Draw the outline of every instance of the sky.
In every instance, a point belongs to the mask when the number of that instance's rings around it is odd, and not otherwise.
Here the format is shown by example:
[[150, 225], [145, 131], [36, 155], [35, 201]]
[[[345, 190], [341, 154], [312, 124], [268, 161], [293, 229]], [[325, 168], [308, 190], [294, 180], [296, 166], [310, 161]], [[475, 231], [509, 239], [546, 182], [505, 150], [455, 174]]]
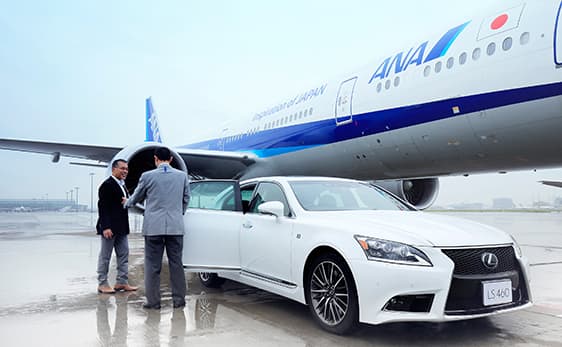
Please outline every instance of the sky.
[[[152, 95], [164, 141], [171, 146], [194, 142], [215, 133], [231, 122], [246, 118], [287, 96], [411, 46], [426, 36], [469, 19], [481, 9], [508, 2], [504, 0], [449, 1], [433, 0], [372, 1], [350, 0], [345, 2], [328, 0], [240, 1], [59, 1], [42, 2], [22, 0], [3, 3], [0, 13], [0, 99], [3, 113], [0, 117], [0, 138], [16, 138], [125, 147], [144, 141], [144, 99]], [[0, 198], [63, 199], [78, 186], [79, 203], [89, 205], [91, 196], [107, 174], [107, 170], [69, 165], [65, 158], [55, 165], [47, 155], [0, 151]], [[542, 179], [562, 180], [562, 169], [543, 170], [442, 178], [438, 205], [465, 202], [483, 202], [489, 204], [494, 197], [511, 197], [519, 204], [528, 204], [538, 200], [550, 200], [562, 195], [562, 190], [537, 184]]]

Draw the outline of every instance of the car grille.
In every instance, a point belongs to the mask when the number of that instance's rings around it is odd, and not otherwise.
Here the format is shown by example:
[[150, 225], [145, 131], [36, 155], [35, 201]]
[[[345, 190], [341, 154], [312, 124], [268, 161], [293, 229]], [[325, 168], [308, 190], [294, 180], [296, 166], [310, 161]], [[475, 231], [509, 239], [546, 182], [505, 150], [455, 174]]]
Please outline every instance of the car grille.
[[[446, 249], [442, 251], [455, 262], [455, 274], [462, 275], [469, 275], [495, 273], [499, 273], [514, 270], [516, 261], [513, 248], [511, 247], [501, 247], [497, 248], [460, 249]], [[487, 269], [481, 259], [481, 258], [484, 253], [492, 253], [496, 255], [498, 259], [498, 267], [494, 269]]]
[[[445, 310], [445, 314], [452, 315], [480, 314], [523, 305], [529, 301], [528, 291], [524, 277], [512, 247], [506, 247], [463, 249], [446, 249], [442, 250], [455, 264], [452, 280]], [[483, 306], [483, 296], [482, 281], [510, 279], [512, 284], [512, 295], [513, 301], [509, 303], [490, 306]], [[494, 269], [490, 269], [483, 265], [482, 256], [485, 252], [495, 254], [498, 259], [498, 266]]]

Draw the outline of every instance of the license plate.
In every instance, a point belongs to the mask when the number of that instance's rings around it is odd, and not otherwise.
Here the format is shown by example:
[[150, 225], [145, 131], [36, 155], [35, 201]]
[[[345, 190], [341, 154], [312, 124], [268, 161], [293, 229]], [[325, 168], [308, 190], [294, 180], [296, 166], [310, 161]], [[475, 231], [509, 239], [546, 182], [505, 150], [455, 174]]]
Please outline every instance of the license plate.
[[507, 279], [509, 280], [491, 281], [482, 282], [483, 294], [483, 302], [484, 306], [494, 305], [512, 302], [512, 287], [511, 280]]

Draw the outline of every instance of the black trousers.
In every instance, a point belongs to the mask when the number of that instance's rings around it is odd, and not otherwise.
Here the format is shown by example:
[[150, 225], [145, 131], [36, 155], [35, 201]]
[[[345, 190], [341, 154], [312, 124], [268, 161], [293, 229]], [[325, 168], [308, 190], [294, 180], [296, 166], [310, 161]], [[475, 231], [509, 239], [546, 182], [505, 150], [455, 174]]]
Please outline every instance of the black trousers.
[[182, 260], [183, 244], [183, 235], [161, 235], [157, 236], [145, 236], [145, 292], [147, 299], [147, 304], [152, 305], [159, 305], [161, 300], [160, 289], [160, 276], [162, 265], [163, 252], [165, 248], [169, 266], [170, 283], [172, 294], [173, 303], [177, 305], [181, 305], [185, 303], [186, 287], [186, 283]]

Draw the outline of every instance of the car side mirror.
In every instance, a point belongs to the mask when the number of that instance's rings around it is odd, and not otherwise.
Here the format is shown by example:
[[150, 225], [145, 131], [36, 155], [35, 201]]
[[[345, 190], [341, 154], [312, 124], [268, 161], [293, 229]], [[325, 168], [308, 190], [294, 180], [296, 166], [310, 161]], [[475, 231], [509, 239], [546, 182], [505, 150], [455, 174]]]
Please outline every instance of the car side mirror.
[[267, 214], [272, 215], [279, 217], [284, 215], [284, 206], [281, 202], [277, 201], [270, 201], [263, 203], [258, 206], [258, 211], [263, 214]]

